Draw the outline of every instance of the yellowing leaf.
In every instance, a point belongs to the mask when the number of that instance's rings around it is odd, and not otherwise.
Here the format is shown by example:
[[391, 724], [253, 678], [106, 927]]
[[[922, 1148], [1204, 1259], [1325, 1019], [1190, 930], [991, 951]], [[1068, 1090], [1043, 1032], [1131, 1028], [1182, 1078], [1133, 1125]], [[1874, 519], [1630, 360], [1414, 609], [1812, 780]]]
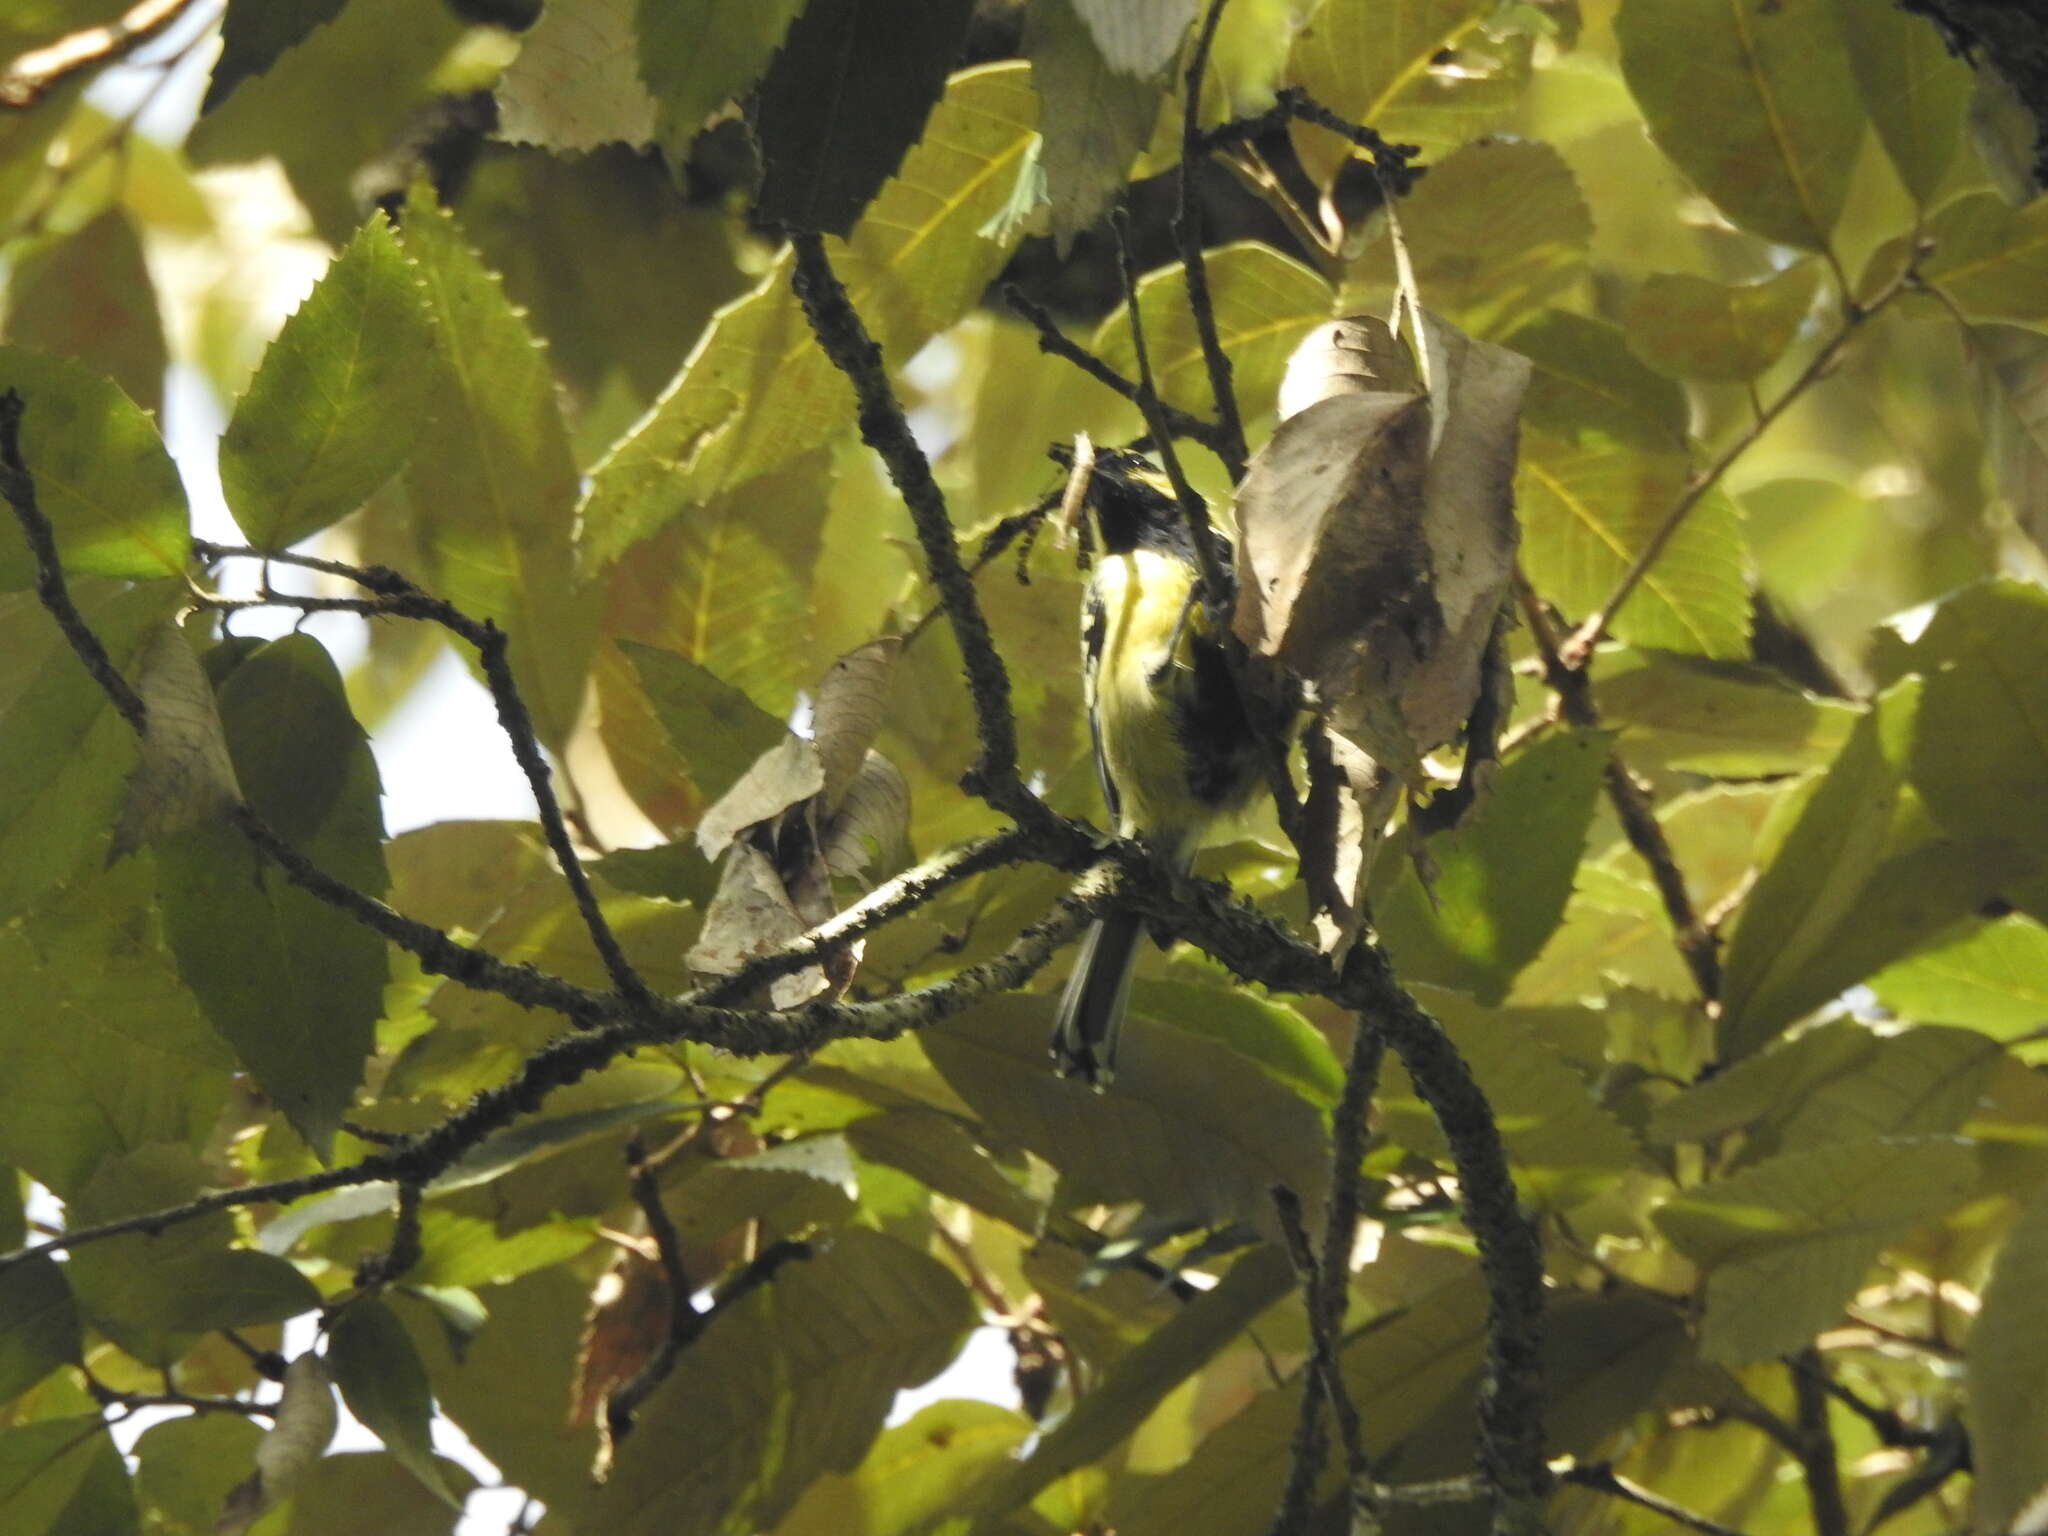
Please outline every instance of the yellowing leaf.
[[1653, 274], [1638, 292], [1627, 313], [1630, 348], [1661, 371], [1679, 378], [1743, 383], [1755, 379], [1784, 353], [1811, 309], [1822, 284], [1822, 267], [1811, 259], [1791, 266], [1760, 284], [1726, 285], [1688, 274]]

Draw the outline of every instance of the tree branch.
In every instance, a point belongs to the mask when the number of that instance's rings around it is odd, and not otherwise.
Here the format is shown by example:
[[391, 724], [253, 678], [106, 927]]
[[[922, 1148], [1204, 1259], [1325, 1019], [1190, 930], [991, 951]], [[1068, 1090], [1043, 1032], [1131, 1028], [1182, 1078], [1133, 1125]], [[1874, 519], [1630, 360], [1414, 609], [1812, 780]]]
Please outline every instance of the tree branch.
[[77, 31], [46, 46], [17, 57], [0, 76], [0, 108], [19, 109], [30, 107], [62, 80], [79, 71], [116, 59], [149, 39], [178, 18], [195, 0], [142, 0], [109, 24]]
[[962, 655], [975, 714], [981, 756], [965, 780], [966, 787], [1021, 824], [1039, 823], [1046, 813], [1018, 776], [1015, 723], [1007, 668], [996, 649], [971, 578], [963, 565], [946, 501], [893, 393], [882, 355], [832, 269], [821, 237], [813, 233], [791, 232], [795, 260], [793, 286], [823, 352], [850, 381], [858, 398], [861, 437], [883, 460], [912, 518], [930, 577], [941, 596]]
[[[1004, 300], [1037, 331], [1040, 351], [1062, 358], [1142, 410], [1140, 386], [1119, 373], [1091, 351], [1072, 341], [1061, 331], [1049, 311], [1031, 299], [1014, 283], [1003, 287]], [[1217, 426], [1161, 400], [1156, 407], [1165, 429], [1177, 437], [1195, 441], [1222, 457], [1224, 440]]]
[[1810, 1347], [1787, 1361], [1794, 1390], [1796, 1441], [1793, 1451], [1802, 1469], [1816, 1536], [1850, 1536], [1851, 1526], [1843, 1495], [1836, 1447], [1828, 1417], [1828, 1393], [1824, 1383], [1826, 1369], [1816, 1350]]
[[1614, 617], [1658, 559], [1692, 510], [1785, 411], [1833, 368], [1844, 347], [1860, 329], [1910, 289], [1919, 287], [1918, 266], [1923, 254], [1917, 249], [1899, 273], [1866, 305], [1859, 305], [1844, 292], [1845, 313], [1841, 324], [1798, 375], [1709, 465], [1694, 474], [1607, 598], [1559, 648], [1560, 658], [1567, 669], [1581, 670]]
[[[1218, 455], [1233, 486], [1243, 480], [1248, 455], [1243, 427], [1232, 381], [1232, 366], [1220, 343], [1206, 273], [1201, 212], [1195, 181], [1196, 168], [1206, 155], [1200, 128], [1200, 108], [1203, 80], [1226, 0], [1208, 0], [1183, 79], [1182, 145], [1178, 171], [1178, 205], [1173, 221], [1188, 296], [1214, 398], [1222, 445]], [[1136, 304], [1133, 298], [1132, 311], [1135, 324]]]

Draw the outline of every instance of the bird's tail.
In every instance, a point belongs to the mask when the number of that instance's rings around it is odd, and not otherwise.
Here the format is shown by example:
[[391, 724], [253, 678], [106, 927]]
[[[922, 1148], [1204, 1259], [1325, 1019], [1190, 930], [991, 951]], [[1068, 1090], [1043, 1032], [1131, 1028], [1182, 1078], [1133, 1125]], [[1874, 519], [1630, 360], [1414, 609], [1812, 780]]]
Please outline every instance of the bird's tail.
[[1139, 915], [1113, 911], [1093, 925], [1083, 940], [1075, 968], [1063, 995], [1051, 1046], [1056, 1068], [1061, 1076], [1079, 1075], [1094, 1088], [1104, 1088], [1112, 1078], [1115, 1051], [1143, 925]]

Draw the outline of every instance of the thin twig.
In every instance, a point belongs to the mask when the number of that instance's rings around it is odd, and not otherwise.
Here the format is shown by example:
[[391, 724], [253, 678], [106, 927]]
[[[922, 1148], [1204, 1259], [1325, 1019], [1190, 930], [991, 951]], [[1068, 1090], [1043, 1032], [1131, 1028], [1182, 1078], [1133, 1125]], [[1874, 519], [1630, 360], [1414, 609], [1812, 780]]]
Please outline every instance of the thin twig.
[[1558, 1481], [1609, 1495], [1637, 1505], [1704, 1536], [1743, 1536], [1742, 1532], [1677, 1504], [1614, 1472], [1609, 1463], [1574, 1463], [1557, 1470]]
[[1334, 1342], [1326, 1366], [1326, 1391], [1346, 1455], [1348, 1476], [1355, 1485], [1371, 1476], [1357, 1411], [1341, 1376], [1334, 1341], [1341, 1341], [1350, 1297], [1351, 1256], [1355, 1245], [1361, 1205], [1361, 1169], [1367, 1137], [1367, 1119], [1377, 1086], [1385, 1047], [1384, 1038], [1367, 1015], [1357, 1017], [1351, 1054], [1347, 1063], [1344, 1086], [1332, 1115], [1331, 1177], [1326, 1197], [1324, 1244], [1311, 1306], [1321, 1316], [1323, 1333]]
[[55, 85], [78, 71], [99, 65], [136, 48], [177, 19], [195, 0], [142, 0], [110, 23], [76, 32], [16, 58], [0, 76], [0, 108], [19, 109], [32, 106]]
[[1226, 0], [1208, 0], [1183, 79], [1182, 147], [1178, 170], [1178, 202], [1172, 225], [1179, 249], [1188, 297], [1212, 390], [1222, 445], [1218, 455], [1233, 486], [1243, 480], [1248, 455], [1242, 422], [1234, 390], [1231, 364], [1221, 345], [1207, 279], [1203, 243], [1204, 233], [1195, 174], [1206, 157], [1200, 127], [1200, 106], [1204, 77]]
[[[1649, 871], [1672, 930], [1673, 942], [1706, 1004], [1717, 1005], [1722, 983], [1716, 927], [1699, 917], [1674, 852], [1650, 801], [1616, 748], [1611, 748], [1603, 772], [1603, 785], [1629, 842]], [[1565, 665], [1561, 655], [1561, 642], [1541, 600], [1518, 568], [1515, 579], [1517, 598], [1536, 645], [1547, 685], [1554, 691], [1562, 719], [1578, 729], [1597, 729], [1599, 717], [1586, 670]]]
[[1112, 218], [1118, 251], [1119, 270], [1126, 299], [1127, 322], [1139, 376], [1137, 400], [1191, 536], [1202, 581], [1204, 601], [1212, 607], [1226, 603], [1232, 590], [1218, 554], [1206, 503], [1190, 485], [1161, 412], [1163, 405], [1157, 390], [1141, 313], [1128, 221], [1120, 209]]
[[355, 1284], [362, 1289], [376, 1288], [399, 1280], [417, 1264], [423, 1255], [421, 1225], [422, 1181], [415, 1179], [399, 1180], [396, 1192], [396, 1214], [391, 1241], [383, 1251], [367, 1255], [359, 1262], [354, 1275]]
[[1905, 293], [1920, 286], [1917, 251], [1897, 275], [1865, 306], [1846, 298], [1843, 322], [1790, 384], [1711, 463], [1690, 478], [1669, 511], [1648, 538], [1609, 596], [1559, 648], [1560, 658], [1568, 669], [1581, 670], [1616, 614], [1651, 569], [1693, 509], [1784, 412], [1814, 384], [1832, 370], [1842, 350], [1858, 331]]
[[[1092, 352], [1069, 339], [1059, 328], [1049, 311], [1026, 296], [1016, 284], [1006, 284], [1002, 290], [1005, 301], [1037, 330], [1040, 351], [1062, 358], [1134, 405], [1140, 402], [1140, 385], [1125, 377]], [[1225, 443], [1219, 426], [1162, 401], [1157, 404], [1163, 427], [1174, 436], [1194, 441], [1222, 456]]]
[[167, 1386], [164, 1391], [151, 1393], [115, 1389], [102, 1382], [87, 1369], [80, 1367], [87, 1392], [101, 1408], [120, 1408], [128, 1412], [154, 1407], [180, 1407], [199, 1412], [225, 1412], [247, 1417], [272, 1417], [276, 1411], [274, 1406], [238, 1398], [192, 1395]]
[[912, 518], [931, 580], [944, 604], [962, 656], [975, 715], [981, 757], [963, 782], [974, 792], [1021, 824], [1038, 822], [1045, 812], [1018, 776], [1016, 731], [1008, 671], [994, 644], [971, 577], [963, 565], [948, 507], [891, 387], [882, 355], [832, 269], [821, 236], [793, 232], [793, 285], [821, 349], [852, 384], [858, 400], [860, 430], [864, 441], [881, 457]]
[[20, 428], [26, 405], [20, 394], [11, 388], [0, 393], [0, 496], [10, 503], [37, 566], [36, 590], [40, 603], [53, 617], [77, 657], [122, 717], [139, 733], [145, 725], [147, 710], [143, 700], [120, 672], [70, 596], [49, 521], [38, 504], [33, 476], [20, 454]]
[[1794, 1453], [1801, 1467], [1816, 1536], [1849, 1536], [1851, 1526], [1844, 1499], [1836, 1446], [1829, 1421], [1828, 1393], [1824, 1384], [1826, 1368], [1817, 1351], [1810, 1347], [1787, 1361], [1793, 1388], [1798, 1442]]

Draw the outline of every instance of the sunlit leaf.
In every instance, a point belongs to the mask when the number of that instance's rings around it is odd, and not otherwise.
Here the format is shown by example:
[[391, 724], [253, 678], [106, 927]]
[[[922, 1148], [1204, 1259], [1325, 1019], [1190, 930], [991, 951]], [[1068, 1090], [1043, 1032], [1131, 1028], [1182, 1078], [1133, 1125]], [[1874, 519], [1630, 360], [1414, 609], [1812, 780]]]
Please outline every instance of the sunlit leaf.
[[[1051, 203], [1054, 238], [1064, 246], [1102, 214], [1129, 175], [1134, 157], [1150, 137], [1163, 95], [1163, 80], [1111, 64], [1074, 0], [1040, 0], [1026, 11], [1024, 50], [1032, 65], [1032, 84], [1042, 103], [1044, 143], [1040, 158]], [[1116, 7], [1094, 7], [1099, 12], [1115, 13]]]
[[[12, 346], [0, 348], [0, 390], [14, 389], [26, 404], [20, 430], [21, 457], [34, 479], [37, 504], [51, 525], [65, 572], [143, 579], [183, 575], [189, 556], [186, 503], [178, 475], [150, 418], [115, 385], [79, 363]], [[0, 589], [19, 589], [32, 583], [36, 569], [25, 544], [12, 530], [0, 549]]]
[[1811, 794], [1745, 902], [1727, 949], [1720, 1038], [1727, 1053], [1740, 1055], [1758, 1047], [1796, 1019], [1969, 912], [2013, 872], [2012, 856], [1998, 841], [1946, 838], [1930, 822], [1903, 770], [1917, 735], [1923, 731], [1920, 685], [1910, 680], [1885, 693], [1855, 728], [1818, 788]]
[[264, 1433], [256, 1421], [230, 1413], [193, 1414], [159, 1421], [145, 1429], [134, 1443], [136, 1492], [147, 1509], [195, 1531], [206, 1531], [219, 1520], [231, 1490], [249, 1475], [256, 1445]]
[[[1919, 267], [1921, 277], [1941, 292], [1970, 320], [2032, 325], [2048, 318], [2048, 211], [2039, 199], [2015, 209], [1994, 193], [1975, 190], [1951, 200], [1932, 214], [1920, 236], [1932, 249]], [[1858, 290], [1865, 298], [1896, 273], [1911, 247], [1903, 239], [1878, 250], [1860, 281]]]
[[2048, 1022], [2048, 929], [2029, 917], [2013, 914], [1982, 925], [1972, 925], [1884, 969], [1871, 978], [1870, 985], [1884, 1005], [1907, 1018], [1954, 1023], [1981, 1030], [1995, 1039], [2010, 1039]]
[[1864, 120], [1831, 0], [1787, 0], [1764, 9], [1735, 0], [1627, 0], [1615, 21], [1624, 72], [1659, 147], [1737, 224], [1774, 241], [1810, 249], [1822, 249], [1842, 209]]
[[[439, 1500], [392, 1454], [342, 1451], [315, 1461], [294, 1488], [288, 1523], [282, 1526], [281, 1536], [354, 1536], [365, 1531], [405, 1532], [407, 1536], [453, 1536], [460, 1513]], [[463, 1496], [475, 1486], [474, 1475], [450, 1460], [436, 1459], [440, 1474]]]
[[554, 0], [541, 11], [540, 20], [523, 37], [519, 53], [498, 83], [499, 131], [512, 142], [535, 144], [556, 152], [581, 152], [615, 141], [642, 146], [654, 135], [657, 105], [642, 85], [638, 67], [637, 0]]
[[[1262, 415], [1275, 394], [1293, 348], [1309, 330], [1329, 317], [1336, 295], [1322, 275], [1261, 243], [1233, 244], [1208, 253], [1206, 267], [1219, 339], [1232, 364], [1235, 390], [1249, 415]], [[1138, 282], [1140, 314], [1155, 382], [1163, 400], [1205, 416], [1214, 412], [1208, 375], [1180, 269], [1176, 265], [1146, 274]], [[1135, 355], [1121, 306], [1097, 329], [1092, 348], [1127, 377], [1136, 377]]]
[[1375, 893], [1373, 910], [1382, 937], [1404, 975], [1474, 992], [1484, 1002], [1499, 1002], [1522, 966], [1536, 956], [1563, 914], [1612, 742], [1608, 732], [1585, 732], [1554, 736], [1533, 745], [1506, 764], [1489, 793], [1459, 825], [1430, 839], [1425, 847], [1435, 873], [1426, 892], [1419, 877], [1389, 858], [1386, 889]]
[[859, 1466], [846, 1473], [820, 1478], [775, 1528], [776, 1536], [845, 1536], [849, 1511], [857, 1511], [863, 1536], [919, 1536], [969, 1505], [986, 1483], [999, 1474], [1034, 1428], [1030, 1421], [1012, 1409], [984, 1402], [955, 1400], [932, 1403], [902, 1423], [883, 1431]]
[[408, 206], [402, 241], [424, 280], [427, 308], [435, 328], [439, 366], [432, 414], [406, 476], [429, 585], [476, 618], [494, 620], [508, 632], [510, 663], [543, 744], [560, 746], [580, 710], [594, 631], [596, 591], [579, 579], [572, 527], [578, 481], [546, 359], [492, 273], [471, 252], [455, 222], [427, 196], [415, 195]]
[[[789, 285], [791, 259], [785, 254], [753, 293], [722, 310], [667, 392], [596, 468], [583, 509], [585, 547], [595, 559], [609, 559], [659, 529], [685, 508], [772, 470], [846, 432], [852, 421], [850, 388], [815, 343]], [[1036, 107], [1022, 63], [969, 70], [954, 80], [895, 179], [880, 192], [846, 243], [827, 241], [827, 253], [872, 336], [899, 366], [930, 336], [967, 312], [1002, 265], [1006, 249], [980, 232], [1008, 196], [1009, 184], [1034, 132]]]
[[[1543, 431], [1525, 433], [1516, 485], [1526, 571], [1539, 592], [1576, 621], [1609, 599], [1630, 566], [1667, 519], [1685, 484], [1685, 462], [1673, 454], [1640, 452], [1614, 445], [1568, 445]], [[1749, 617], [1745, 554], [1739, 514], [1733, 501], [1715, 489], [1695, 504], [1617, 614], [1612, 630], [1630, 643], [1717, 657], [1740, 657], [1746, 653]]]
[[434, 379], [429, 363], [429, 330], [416, 276], [381, 217], [368, 220], [273, 342], [228, 425], [221, 447], [221, 476], [226, 499], [252, 544], [279, 551], [354, 511], [405, 463], [419, 434]]
[[1706, 1359], [1739, 1365], [1794, 1350], [1835, 1320], [1883, 1248], [1917, 1223], [1932, 1219], [1960, 1197], [1976, 1176], [1976, 1160], [1967, 1144], [1941, 1137], [1838, 1142], [1784, 1154], [1667, 1202], [1654, 1213], [1657, 1225], [1672, 1242], [1708, 1272], [1701, 1350]]
[[1553, 438], [1589, 447], [1604, 439], [1655, 453], [1669, 453], [1685, 447], [1689, 411], [1683, 390], [1671, 380], [1648, 368], [1627, 347], [1622, 330], [1608, 323], [1564, 310], [1549, 310], [1516, 329], [1506, 344], [1531, 359], [1533, 370], [1524, 406], [1523, 419]]
[[[1423, 305], [1477, 336], [1501, 337], [1585, 280], [1593, 218], [1564, 159], [1548, 144], [1484, 139], [1464, 147], [1435, 164], [1397, 210]], [[1395, 277], [1392, 253], [1385, 244], [1374, 246], [1347, 274], [1345, 306], [1354, 307], [1361, 284], [1391, 292]]]

